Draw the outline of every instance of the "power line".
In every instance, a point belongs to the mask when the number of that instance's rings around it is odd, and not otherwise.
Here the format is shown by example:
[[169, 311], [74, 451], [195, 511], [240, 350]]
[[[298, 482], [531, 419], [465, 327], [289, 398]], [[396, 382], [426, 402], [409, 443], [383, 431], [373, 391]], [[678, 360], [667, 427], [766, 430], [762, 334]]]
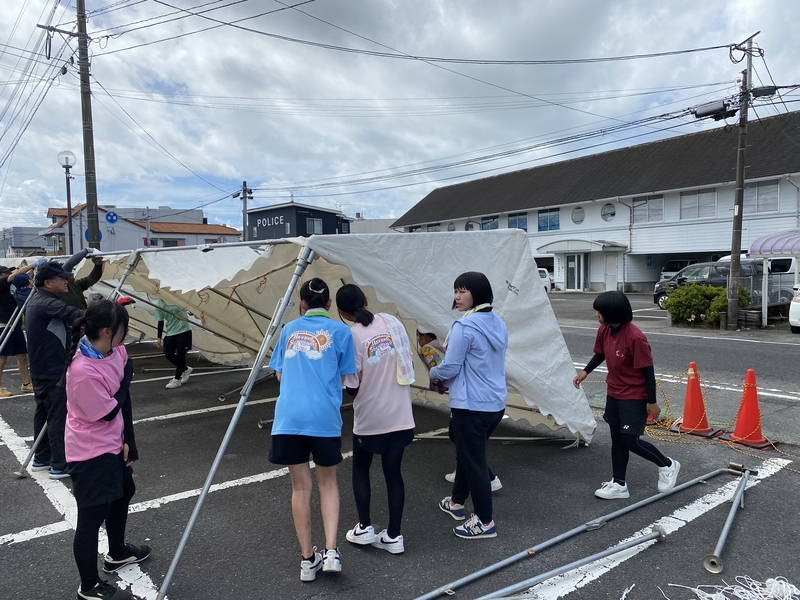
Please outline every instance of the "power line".
[[[175, 11], [155, 16], [125, 24], [110, 27], [94, 31], [91, 35], [94, 36], [101, 32], [110, 31], [148, 22], [181, 13], [181, 10], [175, 10]], [[192, 15], [185, 15], [174, 19], [169, 19], [140, 27], [133, 27], [124, 31], [104, 37], [111, 37], [118, 38], [127, 33], [175, 21], [186, 18]], [[206, 11], [199, 11], [202, 13], [217, 10], [248, 1], [250, 0], [236, 0], [229, 4], [209, 9]], [[196, 9], [200, 8], [221, 2], [223, 0], [212, 0], [194, 7]]]

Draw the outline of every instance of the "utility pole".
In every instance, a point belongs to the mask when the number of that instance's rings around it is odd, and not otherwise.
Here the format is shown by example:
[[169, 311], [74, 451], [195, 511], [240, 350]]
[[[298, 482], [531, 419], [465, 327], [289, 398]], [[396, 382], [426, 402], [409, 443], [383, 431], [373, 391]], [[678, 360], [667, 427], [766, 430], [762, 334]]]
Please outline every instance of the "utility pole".
[[[728, 307], [727, 320], [727, 330], [736, 330], [738, 325], [738, 303], [741, 244], [743, 220], [744, 186], [744, 176], [746, 153], [748, 114], [748, 109], [752, 76], [752, 59], [753, 39], [758, 33], [745, 40], [746, 46], [746, 52], [747, 67], [742, 73], [742, 83], [740, 97], [739, 137], [738, 141], [736, 182], [732, 234], [730, 271], [727, 290]], [[742, 49], [740, 44], [737, 49]], [[764, 297], [763, 302], [768, 301]]]
[[[247, 182], [243, 180], [241, 193], [242, 201], [242, 216], [243, 220], [242, 241], [249, 241], [248, 229], [247, 206], [247, 199], [253, 199], [253, 190], [247, 187]], [[232, 196], [235, 198], [239, 196], [239, 191]]]
[[143, 214], [144, 218], [145, 218], [146, 238], [147, 241], [145, 245], [149, 248], [150, 246], [151, 235], [150, 228], [150, 221], [151, 217], [149, 211], [149, 205]]
[[88, 47], [88, 38], [86, 20], [85, 0], [76, 0], [78, 33], [78, 62], [80, 79], [84, 158], [85, 188], [87, 215], [87, 225], [89, 248], [100, 249], [100, 235], [98, 219], [98, 209], [92, 115]]

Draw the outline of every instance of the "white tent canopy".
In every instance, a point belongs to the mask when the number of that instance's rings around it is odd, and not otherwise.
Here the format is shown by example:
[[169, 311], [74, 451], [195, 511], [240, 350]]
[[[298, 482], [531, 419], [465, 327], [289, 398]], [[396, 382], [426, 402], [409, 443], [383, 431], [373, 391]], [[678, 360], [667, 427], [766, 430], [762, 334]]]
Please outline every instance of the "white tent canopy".
[[[485, 272], [493, 285], [495, 311], [508, 325], [509, 339], [506, 368], [510, 394], [507, 415], [553, 428], [565, 427], [588, 443], [597, 427], [584, 393], [571, 385], [575, 370], [548, 299], [540, 283], [527, 236], [519, 229], [479, 232], [392, 234], [357, 234], [288, 239], [277, 244], [254, 247], [219, 247], [205, 252], [198, 248], [143, 252], [121, 291], [143, 301], [129, 309], [134, 328], [152, 337], [155, 324], [145, 304], [159, 298], [188, 310], [207, 331], [195, 330], [194, 344], [206, 357], [216, 362], [229, 362], [255, 357], [293, 272], [300, 245], [309, 247], [318, 255], [302, 278], [321, 277], [331, 286], [333, 296], [341, 285], [352, 282], [364, 287], [373, 312], [390, 312], [405, 320], [413, 341], [415, 328], [434, 332], [443, 339], [458, 314], [451, 309], [453, 282], [460, 273], [470, 270]], [[106, 286], [122, 278], [129, 255], [120, 255], [104, 267]], [[423, 400], [446, 405], [447, 396], [420, 391]], [[417, 363], [417, 383], [427, 384], [426, 369]], [[83, 276], [92, 266], [87, 263], [77, 274]]]

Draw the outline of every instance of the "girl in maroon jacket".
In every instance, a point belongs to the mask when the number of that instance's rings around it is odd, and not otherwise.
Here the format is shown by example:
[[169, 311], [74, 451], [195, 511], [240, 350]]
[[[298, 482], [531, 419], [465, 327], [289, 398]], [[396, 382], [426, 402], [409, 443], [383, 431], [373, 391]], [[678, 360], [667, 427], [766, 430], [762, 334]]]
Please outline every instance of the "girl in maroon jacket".
[[605, 499], [629, 498], [629, 492], [625, 481], [629, 454], [633, 452], [658, 466], [658, 491], [663, 494], [675, 486], [680, 468], [680, 463], [663, 455], [657, 448], [640, 437], [644, 432], [649, 413], [656, 419], [660, 413], [660, 408], [656, 402], [656, 385], [651, 350], [645, 335], [632, 322], [633, 315], [630, 303], [625, 295], [617, 291], [609, 291], [598, 296], [593, 304], [600, 327], [598, 331], [594, 348], [594, 356], [583, 370], [574, 378], [573, 383], [577, 389], [590, 372], [605, 361], [607, 365], [607, 400], [604, 417], [610, 428], [612, 443], [612, 466], [613, 478], [594, 492], [597, 497]]

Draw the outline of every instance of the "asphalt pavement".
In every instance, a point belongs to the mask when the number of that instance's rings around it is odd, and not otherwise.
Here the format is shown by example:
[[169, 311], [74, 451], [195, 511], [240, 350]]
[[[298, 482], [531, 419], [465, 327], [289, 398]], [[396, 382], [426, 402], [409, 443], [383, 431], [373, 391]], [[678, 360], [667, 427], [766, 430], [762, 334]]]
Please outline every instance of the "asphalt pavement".
[[[610, 440], [601, 421], [590, 445], [567, 449], [561, 432], [505, 421], [496, 432], [500, 436], [528, 437], [534, 434], [552, 439], [542, 442], [490, 443], [490, 463], [504, 485], [493, 497], [499, 537], [487, 540], [458, 540], [451, 531], [456, 522], [438, 509], [437, 502], [451, 491], [443, 476], [454, 467], [454, 447], [446, 440], [416, 440], [407, 450], [403, 466], [407, 495], [403, 524], [406, 552], [400, 556], [346, 542], [343, 534], [356, 523], [348, 456], [340, 468], [342, 574], [320, 574], [314, 583], [299, 582], [299, 554], [291, 517], [291, 487], [286, 471], [268, 463], [269, 422], [279, 387], [273, 380], [256, 385], [222, 461], [214, 483], [222, 484], [209, 495], [167, 593], [172, 600], [299, 598], [416, 598], [513, 555], [526, 558], [454, 591], [457, 598], [477, 598], [646, 534], [656, 523], [666, 528], [666, 541], [650, 543], [549, 580], [533, 589], [539, 598], [654, 600], [697, 598], [686, 586], [735, 584], [739, 576], [763, 582], [781, 575], [800, 587], [800, 569], [797, 558], [799, 448], [785, 443], [768, 452], [732, 448], [720, 443], [653, 432], [654, 443], [683, 464], [678, 483], [691, 482], [735, 462], [757, 469], [721, 554], [725, 571], [715, 575], [704, 570], [703, 559], [714, 550], [741, 477], [726, 471], [604, 524], [550, 545], [553, 538], [656, 494], [656, 470], [651, 464], [632, 456], [628, 473], [630, 500], [603, 501], [592, 493], [610, 474]], [[161, 585], [238, 400], [236, 391], [223, 403], [217, 397], [245, 383], [246, 371], [202, 371], [207, 364], [192, 358], [196, 370], [189, 383], [175, 390], [163, 389], [169, 377], [166, 362], [148, 344], [131, 347], [137, 369], [132, 391], [140, 458], [135, 467], [137, 489], [128, 523], [128, 540], [153, 546], [151, 559], [107, 578], [151, 600]], [[78, 581], [71, 550], [75, 514], [68, 480], [53, 482], [40, 472], [22, 480], [13, 476], [31, 445], [32, 394], [0, 398], [0, 599], [74, 599]], [[778, 330], [731, 333], [670, 329], [658, 313], [637, 312], [637, 323], [647, 333], [666, 375], [676, 375], [692, 351], [721, 354], [729, 369], [720, 375], [710, 366], [703, 375], [711, 382], [732, 387], [727, 404], [736, 404], [736, 375], [758, 347], [796, 355], [800, 338]], [[552, 304], [575, 362], [579, 365], [590, 357], [594, 325], [590, 294], [551, 294]], [[419, 404], [414, 410], [418, 433], [447, 431], [447, 412]], [[373, 465], [372, 517], [376, 529], [386, 527], [386, 498], [379, 466]], [[787, 376], [786, 385], [771, 386], [787, 397], [779, 400], [787, 405], [780, 422], [764, 427], [778, 434], [798, 426], [790, 421], [798, 409]], [[343, 452], [351, 450], [352, 412], [344, 410]], [[315, 543], [324, 543], [316, 496], [312, 520]], [[19, 390], [19, 377], [10, 361], [4, 383]], [[633, 298], [635, 310], [649, 310], [643, 297]], [[589, 390], [595, 405], [601, 392]]]

